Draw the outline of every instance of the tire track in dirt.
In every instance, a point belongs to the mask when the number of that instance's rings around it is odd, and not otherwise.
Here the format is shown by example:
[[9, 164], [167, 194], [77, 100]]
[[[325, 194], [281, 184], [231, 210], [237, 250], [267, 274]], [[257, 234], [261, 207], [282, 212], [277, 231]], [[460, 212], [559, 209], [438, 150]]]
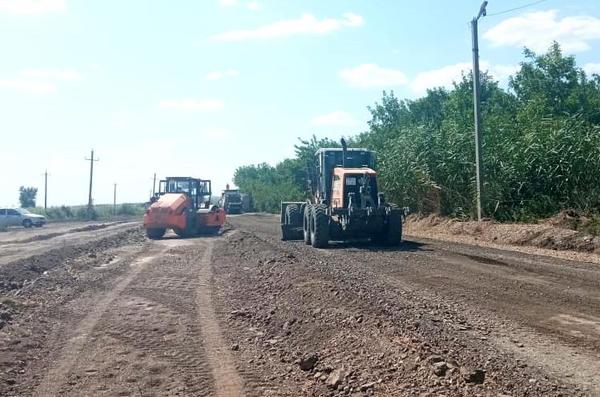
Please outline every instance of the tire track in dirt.
[[213, 240], [208, 240], [206, 250], [201, 260], [201, 267], [198, 275], [199, 285], [196, 297], [196, 302], [200, 326], [207, 357], [211, 367], [215, 383], [215, 395], [219, 397], [225, 397], [244, 396], [244, 392], [242, 380], [236, 369], [233, 359], [222, 335], [212, 301], [211, 288], [212, 269], [211, 265], [212, 253], [214, 244]]
[[142, 396], [147, 397], [169, 395], [196, 396], [214, 396], [214, 381], [204, 348], [195, 299], [198, 286], [197, 274], [206, 245], [202, 239], [165, 239], [153, 243], [171, 248], [147, 265], [109, 307], [96, 326], [60, 392], [63, 396]]
[[[74, 232], [70, 231], [60, 234], [49, 239], [36, 239], [24, 244], [19, 242], [12, 242], [2, 245], [0, 252], [0, 267], [18, 260], [27, 259], [39, 255], [44, 255], [64, 249], [69, 248], [83, 247], [98, 240], [105, 238], [109, 238], [121, 232], [134, 229], [139, 226], [139, 222], [128, 222], [124, 223], [120, 223], [101, 228], [92, 228], [91, 230]], [[26, 249], [23, 247], [26, 244]]]
[[91, 308], [89, 313], [80, 323], [72, 333], [70, 338], [60, 354], [59, 358], [55, 364], [43, 378], [33, 395], [36, 396], [53, 396], [57, 395], [67, 376], [73, 367], [85, 345], [89, 336], [98, 322], [109, 306], [127, 287], [130, 283], [145, 267], [150, 262], [162, 253], [166, 252], [169, 248], [161, 247], [158, 249], [150, 250], [147, 255], [139, 258], [130, 264], [131, 270], [126, 277], [116, 284], [114, 288], [101, 298], [97, 302], [95, 306]]

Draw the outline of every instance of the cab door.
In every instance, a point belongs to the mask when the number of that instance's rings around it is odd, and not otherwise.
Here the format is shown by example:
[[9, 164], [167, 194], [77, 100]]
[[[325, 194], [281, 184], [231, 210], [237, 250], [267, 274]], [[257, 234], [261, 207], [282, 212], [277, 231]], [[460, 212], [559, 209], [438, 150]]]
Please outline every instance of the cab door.
[[0, 226], [7, 226], [8, 224], [8, 220], [6, 212], [8, 210], [4, 209], [0, 209]]
[[21, 214], [17, 211], [13, 209], [8, 209], [7, 212], [7, 219], [8, 223], [7, 224], [11, 226], [17, 226], [21, 225], [22, 221], [21, 220]]

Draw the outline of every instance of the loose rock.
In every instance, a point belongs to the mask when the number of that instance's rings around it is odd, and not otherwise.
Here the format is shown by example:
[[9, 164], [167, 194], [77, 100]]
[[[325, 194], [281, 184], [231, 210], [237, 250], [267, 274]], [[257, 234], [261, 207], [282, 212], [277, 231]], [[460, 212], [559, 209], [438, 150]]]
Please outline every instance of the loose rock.
[[309, 371], [315, 367], [315, 366], [318, 361], [318, 356], [315, 354], [312, 355], [304, 358], [300, 360], [299, 365], [301, 370], [305, 371]]
[[463, 378], [467, 383], [471, 383], [480, 384], [484, 383], [485, 377], [485, 371], [481, 369], [473, 369], [466, 367], [461, 367], [460, 371]]

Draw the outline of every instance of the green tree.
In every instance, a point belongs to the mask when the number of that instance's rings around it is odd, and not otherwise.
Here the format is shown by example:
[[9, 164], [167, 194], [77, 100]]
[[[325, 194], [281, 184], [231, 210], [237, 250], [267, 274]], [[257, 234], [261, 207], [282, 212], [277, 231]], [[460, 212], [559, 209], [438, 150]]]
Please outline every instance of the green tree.
[[574, 56], [564, 56], [558, 43], [554, 42], [546, 54], [539, 55], [528, 49], [523, 50], [526, 60], [521, 63], [521, 68], [510, 80], [510, 86], [514, 91], [520, 103], [522, 110], [520, 114], [523, 121], [534, 116], [560, 116], [582, 114], [585, 120], [594, 123], [600, 123], [600, 91], [598, 87], [598, 76], [589, 80], [584, 71], [577, 67]]
[[38, 189], [34, 187], [27, 187], [21, 186], [19, 189], [19, 201], [22, 208], [30, 208], [35, 207], [37, 193]]

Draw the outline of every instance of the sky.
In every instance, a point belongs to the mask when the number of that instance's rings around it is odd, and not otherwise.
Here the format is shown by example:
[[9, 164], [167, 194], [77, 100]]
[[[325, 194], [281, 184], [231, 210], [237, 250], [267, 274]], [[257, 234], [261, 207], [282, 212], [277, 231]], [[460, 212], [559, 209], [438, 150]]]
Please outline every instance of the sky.
[[[392, 91], [400, 98], [419, 98], [431, 87], [448, 86], [471, 66], [471, 41], [469, 21], [478, 13], [481, 1], [319, 0], [0, 0], [0, 206], [18, 206], [18, 189], [21, 185], [39, 187], [38, 204], [43, 204], [45, 169], [48, 173], [48, 206], [87, 204], [90, 150], [95, 150], [93, 190], [94, 203], [113, 203], [113, 184], [117, 183], [117, 202], [144, 202], [152, 191], [152, 176], [190, 176], [213, 180], [214, 193], [225, 187], [237, 166], [266, 162], [272, 164], [292, 155], [297, 138], [349, 136], [367, 130], [368, 107], [381, 99], [383, 90]], [[523, 46], [542, 53], [554, 39], [589, 73], [600, 73], [600, 2], [596, 0], [490, 0], [486, 15], [479, 23], [481, 65], [504, 85], [522, 61]]]

